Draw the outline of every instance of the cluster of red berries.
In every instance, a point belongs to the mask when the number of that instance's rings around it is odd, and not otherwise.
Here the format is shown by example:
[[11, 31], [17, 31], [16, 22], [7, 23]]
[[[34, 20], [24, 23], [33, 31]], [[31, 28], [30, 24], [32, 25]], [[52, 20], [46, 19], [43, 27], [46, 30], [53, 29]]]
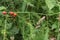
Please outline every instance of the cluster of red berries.
[[[18, 16], [17, 15], [17, 14], [13, 12], [9, 12], [9, 14], [13, 16], [14, 17]], [[6, 11], [3, 11], [2, 14], [6, 15], [8, 13]]]

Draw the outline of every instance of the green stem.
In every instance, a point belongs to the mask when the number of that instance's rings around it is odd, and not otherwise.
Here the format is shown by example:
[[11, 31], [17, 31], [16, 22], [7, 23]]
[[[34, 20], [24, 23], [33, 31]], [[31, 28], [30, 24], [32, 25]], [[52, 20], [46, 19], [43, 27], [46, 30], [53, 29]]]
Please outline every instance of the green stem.
[[26, 2], [25, 1], [27, 0], [23, 0], [22, 8], [22, 12], [24, 12], [26, 7]]
[[7, 19], [7, 15], [5, 20], [4, 24], [5, 23], [3, 32], [4, 32], [3, 36], [4, 34], [3, 39], [4, 40], [6, 40], [6, 29]]

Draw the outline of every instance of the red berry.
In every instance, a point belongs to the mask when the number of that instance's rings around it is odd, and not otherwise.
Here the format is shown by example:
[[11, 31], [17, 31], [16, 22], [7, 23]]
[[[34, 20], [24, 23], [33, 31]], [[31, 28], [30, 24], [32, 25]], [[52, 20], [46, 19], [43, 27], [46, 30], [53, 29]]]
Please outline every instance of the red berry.
[[13, 16], [16, 17], [17, 15], [18, 14], [14, 13]]
[[5, 11], [3, 11], [2, 14], [6, 15], [8, 13]]
[[15, 12], [10, 12], [10, 15], [13, 15], [14, 13]]

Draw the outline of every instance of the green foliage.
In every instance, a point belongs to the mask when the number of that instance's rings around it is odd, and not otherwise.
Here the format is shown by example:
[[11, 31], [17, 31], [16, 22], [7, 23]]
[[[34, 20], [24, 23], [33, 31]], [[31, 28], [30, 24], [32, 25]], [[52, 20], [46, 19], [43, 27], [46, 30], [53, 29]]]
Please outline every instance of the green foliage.
[[[1, 37], [0, 35], [0, 40], [11, 40], [11, 38], [12, 36], [12, 39], [17, 40], [50, 40], [50, 37], [52, 40], [53, 36], [56, 40], [60, 40], [60, 15], [59, 17], [60, 13], [60, 1], [58, 0], [0, 0], [0, 33]], [[12, 11], [18, 15], [15, 17], [14, 17], [9, 14], [10, 11]], [[5, 15], [3, 15], [2, 12], [5, 11], [8, 13]], [[44, 17], [46, 18], [43, 18]]]
[[51, 0], [53, 1], [49, 0], [46, 0], [46, 3], [50, 11], [56, 4], [56, 0]]

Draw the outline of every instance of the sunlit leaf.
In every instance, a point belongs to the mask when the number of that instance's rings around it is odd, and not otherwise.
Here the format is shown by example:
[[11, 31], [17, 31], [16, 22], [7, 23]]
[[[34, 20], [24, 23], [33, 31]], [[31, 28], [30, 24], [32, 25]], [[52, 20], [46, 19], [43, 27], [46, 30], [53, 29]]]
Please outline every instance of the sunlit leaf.
[[47, 7], [48, 5], [49, 10], [51, 10], [56, 4], [56, 0], [45, 0]]

